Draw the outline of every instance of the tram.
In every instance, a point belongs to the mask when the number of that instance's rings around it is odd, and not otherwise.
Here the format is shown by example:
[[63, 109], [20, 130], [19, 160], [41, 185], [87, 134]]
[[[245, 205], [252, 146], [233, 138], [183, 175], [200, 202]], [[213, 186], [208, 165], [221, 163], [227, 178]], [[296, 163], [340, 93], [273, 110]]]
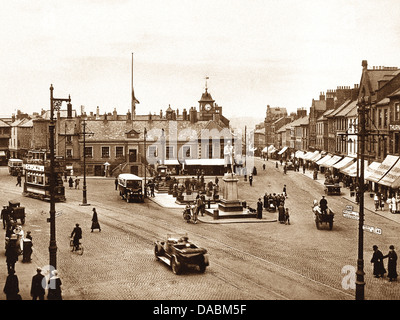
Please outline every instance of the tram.
[[[38, 150], [28, 151], [25, 167], [25, 178], [23, 195], [26, 196], [46, 201], [50, 201], [50, 157], [48, 151]], [[54, 173], [56, 174], [54, 194], [56, 202], [62, 202], [66, 200], [65, 195], [65, 189], [63, 185], [62, 176], [65, 169], [63, 163], [57, 159], [55, 159]]]
[[10, 158], [8, 161], [8, 164], [9, 174], [17, 177], [18, 173], [23, 173], [23, 160], [19, 159]]

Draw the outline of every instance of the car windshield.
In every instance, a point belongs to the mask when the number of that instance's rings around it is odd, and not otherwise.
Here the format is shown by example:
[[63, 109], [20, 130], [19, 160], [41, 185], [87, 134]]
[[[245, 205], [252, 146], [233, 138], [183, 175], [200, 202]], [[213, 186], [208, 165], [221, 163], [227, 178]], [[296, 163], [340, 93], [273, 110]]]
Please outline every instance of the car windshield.
[[127, 181], [126, 186], [129, 188], [136, 189], [141, 188], [141, 181], [129, 180], [131, 181]]

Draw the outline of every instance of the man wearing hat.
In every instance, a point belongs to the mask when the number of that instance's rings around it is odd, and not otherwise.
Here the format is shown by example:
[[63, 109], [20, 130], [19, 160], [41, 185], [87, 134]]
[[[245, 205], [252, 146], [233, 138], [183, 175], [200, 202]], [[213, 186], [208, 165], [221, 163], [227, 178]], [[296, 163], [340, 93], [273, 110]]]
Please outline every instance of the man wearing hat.
[[79, 244], [80, 240], [82, 237], [82, 230], [79, 225], [78, 222], [75, 226], [75, 227], [72, 232], [70, 237], [73, 238], [73, 243], [75, 251], [76, 250], [79, 248]]
[[326, 200], [324, 195], [322, 195], [322, 199], [321, 199], [319, 204], [320, 204], [321, 213], [326, 214], [327, 214], [327, 208], [328, 208], [327, 204], [327, 200]]
[[43, 276], [41, 272], [42, 270], [39, 266], [36, 271], [37, 271], [37, 274], [32, 277], [32, 281], [30, 295], [31, 293], [32, 299], [33, 300], [44, 300], [45, 290], [45, 288], [44, 290], [46, 284], [44, 279], [45, 277]]
[[386, 272], [383, 262], [383, 255], [381, 251], [379, 250], [377, 245], [373, 245], [373, 250], [374, 252], [371, 261], [372, 264], [373, 262], [373, 274], [375, 278], [383, 277]]

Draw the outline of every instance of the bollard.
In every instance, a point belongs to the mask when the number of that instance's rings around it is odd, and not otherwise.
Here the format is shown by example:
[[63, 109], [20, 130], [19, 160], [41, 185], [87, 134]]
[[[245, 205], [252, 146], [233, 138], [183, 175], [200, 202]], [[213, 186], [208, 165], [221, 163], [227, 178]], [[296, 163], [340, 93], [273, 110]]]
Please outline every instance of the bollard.
[[218, 209], [214, 209], [213, 212], [213, 219], [216, 220], [219, 218], [219, 210]]

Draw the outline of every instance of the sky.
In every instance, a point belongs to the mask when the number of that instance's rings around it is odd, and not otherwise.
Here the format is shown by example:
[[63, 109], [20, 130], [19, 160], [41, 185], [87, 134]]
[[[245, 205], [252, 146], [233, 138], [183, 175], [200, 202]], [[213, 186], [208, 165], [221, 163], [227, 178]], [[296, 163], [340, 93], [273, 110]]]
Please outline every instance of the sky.
[[136, 105], [137, 114], [159, 113], [169, 107], [181, 110], [197, 107], [207, 79], [208, 91], [227, 117], [255, 117], [264, 120], [267, 105], [287, 108], [289, 113], [301, 108], [309, 109], [313, 99], [319, 99], [319, 93], [342, 86], [353, 86], [361, 81], [361, 60], [367, 60], [369, 66], [400, 67], [400, 21], [399, 17], [400, 1], [396, 0], [148, 0], [69, 0], [63, 1], [41, 0], [0, 1], [0, 116], [9, 116], [19, 110], [29, 114], [50, 108], [50, 84], [54, 86], [54, 98], [67, 98], [70, 94], [73, 107], [80, 114], [82, 105], [87, 113], [95, 112], [98, 105], [101, 114], [115, 110], [120, 114], [126, 114], [131, 105], [132, 69], [135, 95], [141, 104]]

